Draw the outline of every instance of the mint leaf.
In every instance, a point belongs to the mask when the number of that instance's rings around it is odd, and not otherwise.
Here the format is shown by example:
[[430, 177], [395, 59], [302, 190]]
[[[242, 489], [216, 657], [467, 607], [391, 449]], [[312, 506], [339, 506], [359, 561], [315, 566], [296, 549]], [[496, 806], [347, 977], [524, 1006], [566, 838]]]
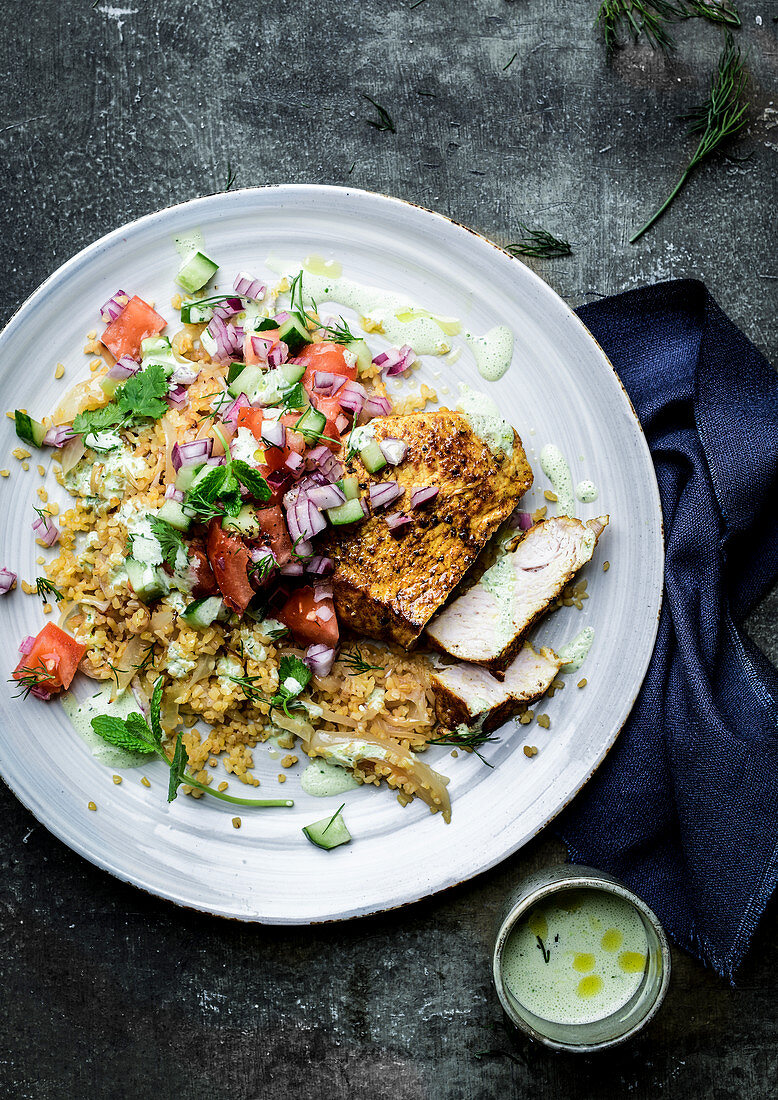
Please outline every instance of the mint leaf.
[[255, 499], [263, 501], [268, 500], [271, 495], [270, 489], [265, 479], [259, 472], [244, 461], [237, 459], [232, 462], [232, 468], [235, 476], [245, 487]]
[[[127, 751], [147, 754], [155, 752], [154, 747], [141, 737], [137, 735], [135, 731], [137, 727], [130, 728], [129, 719], [126, 721], [116, 717], [105, 715], [99, 715], [92, 718], [91, 723], [94, 732], [110, 744]], [[146, 726], [146, 724], [141, 715], [132, 715], [128, 718], [137, 718]]]
[[169, 410], [165, 398], [168, 392], [168, 379], [165, 369], [159, 364], [151, 364], [143, 370], [132, 376], [116, 391], [115, 402], [123, 413], [134, 418], [147, 418], [158, 419]]
[[161, 675], [155, 683], [150, 704], [150, 722], [152, 734], [159, 750], [161, 751], [162, 741], [164, 736], [160, 718], [161, 707], [163, 688], [163, 679]]
[[170, 770], [168, 794], [168, 802], [173, 801], [177, 795], [178, 787], [183, 783], [188, 781], [185, 773], [189, 763], [187, 751], [182, 739], [183, 735], [179, 732], [177, 738], [173, 757], [170, 763]]

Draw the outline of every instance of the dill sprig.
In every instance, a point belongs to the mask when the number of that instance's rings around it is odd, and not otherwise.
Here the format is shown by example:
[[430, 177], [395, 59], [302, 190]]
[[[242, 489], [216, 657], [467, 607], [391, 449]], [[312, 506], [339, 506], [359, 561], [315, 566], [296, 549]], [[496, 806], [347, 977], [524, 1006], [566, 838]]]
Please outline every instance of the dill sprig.
[[227, 161], [227, 177], [224, 189], [225, 193], [233, 189], [237, 181], [237, 172], [233, 169], [229, 160]]
[[51, 682], [52, 674], [45, 666], [41, 660], [37, 665], [30, 667], [23, 667], [23, 675], [11, 677], [8, 682], [17, 686], [21, 689], [12, 697], [26, 699], [35, 687]]
[[735, 27], [742, 26], [739, 14], [730, 0], [602, 0], [594, 24], [600, 27], [608, 52], [612, 52], [618, 45], [618, 32], [623, 25], [636, 42], [642, 33], [653, 48], [668, 52], [675, 49], [675, 42], [668, 29], [668, 24], [692, 18], [703, 18], [710, 22]]
[[495, 737], [479, 728], [475, 727], [465, 732], [459, 733], [456, 729], [440, 737], [428, 739], [427, 743], [431, 745], [448, 745], [458, 748], [469, 749], [475, 753], [484, 764], [491, 768], [494, 767], [481, 754], [477, 749], [485, 744], [498, 742], [499, 738]]
[[726, 140], [739, 132], [746, 124], [749, 104], [744, 95], [748, 79], [740, 49], [734, 43], [731, 34], [727, 31], [725, 44], [720, 56], [716, 73], [712, 77], [710, 94], [707, 100], [686, 116], [690, 121], [688, 134], [701, 134], [698, 145], [679, 181], [665, 201], [646, 223], [630, 237], [630, 243], [634, 243], [665, 211], [684, 185], [695, 168], [722, 145]]
[[51, 596], [56, 602], [60, 602], [63, 598], [63, 594], [57, 589], [51, 581], [44, 577], [38, 577], [36, 580], [36, 587], [38, 596], [40, 596], [44, 602], [48, 602]]
[[522, 222], [518, 223], [522, 235], [519, 240], [504, 246], [504, 250], [517, 257], [546, 258], [556, 258], [572, 255], [572, 250], [569, 242], [555, 237], [545, 229], [532, 229]]
[[341, 654], [339, 660], [347, 666], [353, 674], [363, 674], [369, 671], [374, 670], [382, 671], [384, 667], [370, 664], [364, 658], [360, 647], [355, 645], [351, 652]]
[[375, 130], [396, 133], [395, 125], [391, 116], [385, 108], [378, 103], [369, 95], [363, 93], [363, 98], [367, 99], [373, 106], [377, 110], [379, 117], [378, 119], [367, 118], [366, 120]]
[[360, 339], [360, 337], [353, 334], [344, 318], [341, 316], [339, 322], [335, 322], [327, 325], [321, 325], [320, 330], [327, 334], [327, 339], [331, 342], [346, 344]]

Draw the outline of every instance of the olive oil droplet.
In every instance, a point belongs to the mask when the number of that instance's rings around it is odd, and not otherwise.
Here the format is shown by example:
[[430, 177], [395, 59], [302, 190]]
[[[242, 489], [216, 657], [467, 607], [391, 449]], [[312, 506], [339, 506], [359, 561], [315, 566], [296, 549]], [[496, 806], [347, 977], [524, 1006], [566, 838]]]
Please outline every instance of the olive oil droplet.
[[621, 969], [628, 973], [639, 973], [645, 968], [646, 956], [640, 952], [628, 951], [620, 953], [618, 961]]
[[573, 960], [573, 966], [577, 971], [585, 973], [594, 969], [596, 960], [594, 955], [590, 953], [577, 953]]
[[622, 932], [615, 928], [611, 928], [606, 931], [602, 937], [601, 944], [603, 949], [610, 952], [615, 952], [620, 948], [623, 942], [623, 936]]
[[591, 974], [581, 979], [578, 985], [577, 990], [578, 996], [584, 999], [594, 997], [603, 990], [603, 980], [599, 975]]

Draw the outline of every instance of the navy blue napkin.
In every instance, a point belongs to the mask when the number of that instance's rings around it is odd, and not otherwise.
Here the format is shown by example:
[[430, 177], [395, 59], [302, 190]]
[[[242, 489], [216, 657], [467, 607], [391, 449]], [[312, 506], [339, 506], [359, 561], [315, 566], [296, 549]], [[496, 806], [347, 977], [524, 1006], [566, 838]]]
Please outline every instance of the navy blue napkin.
[[633, 291], [580, 308], [579, 315], [607, 353], [629, 394], [646, 432], [662, 498], [666, 541], [665, 592], [656, 647], [638, 700], [614, 747], [597, 773], [555, 824], [573, 859], [607, 870], [626, 882], [653, 907], [674, 940], [731, 981], [778, 880], [778, 675], [737, 624], [778, 576], [778, 377], [758, 351], [720, 310], [701, 282], [684, 279]]

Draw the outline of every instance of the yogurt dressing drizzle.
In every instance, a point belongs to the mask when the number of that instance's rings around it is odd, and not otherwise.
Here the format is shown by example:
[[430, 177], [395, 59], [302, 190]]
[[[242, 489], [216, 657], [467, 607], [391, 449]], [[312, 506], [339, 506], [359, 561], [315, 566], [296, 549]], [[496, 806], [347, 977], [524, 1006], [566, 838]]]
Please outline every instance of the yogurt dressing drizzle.
[[482, 377], [486, 380], [494, 382], [503, 377], [511, 365], [514, 345], [514, 339], [513, 334], [507, 326], [502, 325], [493, 328], [483, 335], [479, 337], [466, 333], [465, 339], [473, 352], [478, 370]]
[[514, 442], [514, 431], [510, 424], [502, 417], [496, 404], [489, 396], [474, 390], [464, 383], [459, 383], [460, 395], [456, 408], [464, 414], [473, 431], [489, 448], [493, 454], [504, 453], [509, 456], [513, 454]]
[[560, 449], [555, 444], [548, 444], [541, 449], [540, 458], [541, 467], [551, 483], [557, 498], [557, 515], [575, 517], [576, 513], [575, 499], [570, 469]]
[[578, 671], [589, 653], [595, 634], [593, 627], [584, 627], [576, 637], [557, 650], [557, 654], [563, 662], [564, 671], [569, 672]]
[[[451, 350], [446, 337], [461, 332], [461, 324], [458, 319], [435, 314], [419, 306], [408, 296], [365, 285], [342, 276], [340, 264], [335, 261], [324, 261], [320, 256], [309, 256], [304, 261], [303, 293], [306, 305], [310, 309], [314, 301], [318, 304], [331, 301], [352, 309], [361, 317], [365, 317], [376, 326], [376, 331], [382, 331], [390, 343], [398, 345], [410, 344], [418, 354], [445, 355]], [[281, 273], [291, 278], [300, 269], [285, 264]], [[273, 271], [279, 267], [278, 263], [269, 257], [267, 264]]]
[[317, 797], [327, 797], [341, 794], [360, 785], [352, 775], [341, 767], [322, 760], [317, 760], [306, 767], [301, 776], [301, 787], [307, 794]]
[[136, 767], [149, 762], [148, 756], [126, 751], [109, 744], [93, 731], [90, 720], [97, 715], [109, 715], [125, 719], [131, 712], [139, 712], [139, 707], [132, 693], [128, 691], [119, 696], [112, 704], [110, 701], [111, 689], [110, 684], [81, 704], [70, 692], [62, 697], [62, 706], [75, 730], [87, 745], [96, 759], [111, 768]]
[[591, 480], [582, 480], [577, 485], [575, 489], [575, 494], [578, 500], [583, 503], [592, 503], [597, 499], [599, 494], [597, 486]]

